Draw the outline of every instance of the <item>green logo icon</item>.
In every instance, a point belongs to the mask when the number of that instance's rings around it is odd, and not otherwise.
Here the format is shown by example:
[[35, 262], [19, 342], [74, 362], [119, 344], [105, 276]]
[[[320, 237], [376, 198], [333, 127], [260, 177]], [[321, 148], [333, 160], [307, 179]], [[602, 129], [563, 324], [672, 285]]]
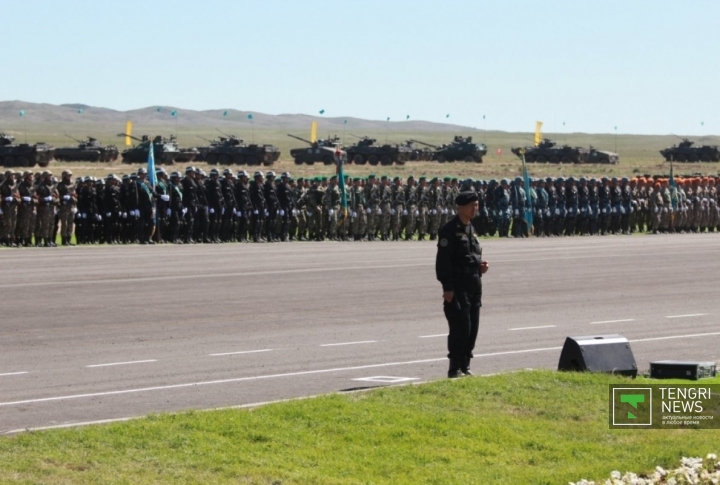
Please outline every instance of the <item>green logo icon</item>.
[[611, 386], [611, 418], [610, 423], [614, 426], [648, 426], [652, 425], [652, 388], [647, 388], [617, 387]]
[[[626, 403], [630, 404], [633, 408], [638, 409], [638, 403], [641, 403], [645, 401], [645, 394], [621, 394], [620, 399], [622, 403]], [[628, 411], [628, 419], [634, 419], [638, 418], [635, 415]]]

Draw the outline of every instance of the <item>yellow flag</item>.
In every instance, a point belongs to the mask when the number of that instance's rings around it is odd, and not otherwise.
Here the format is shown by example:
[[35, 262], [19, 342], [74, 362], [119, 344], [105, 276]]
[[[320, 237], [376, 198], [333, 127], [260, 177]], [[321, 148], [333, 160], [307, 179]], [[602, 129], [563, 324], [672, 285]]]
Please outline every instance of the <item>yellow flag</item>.
[[133, 125], [131, 121], [127, 121], [126, 125], [125, 134], [127, 135], [125, 138], [125, 144], [126, 146], [130, 146], [133, 144], [129, 135], [132, 135], [132, 127]]
[[542, 140], [542, 128], [543, 122], [541, 121], [537, 121], [536, 124], [535, 134], [534, 138], [534, 142], [536, 146], [539, 145]]
[[313, 143], [317, 141], [317, 126], [318, 126], [316, 121], [313, 121], [311, 125], [310, 140]]

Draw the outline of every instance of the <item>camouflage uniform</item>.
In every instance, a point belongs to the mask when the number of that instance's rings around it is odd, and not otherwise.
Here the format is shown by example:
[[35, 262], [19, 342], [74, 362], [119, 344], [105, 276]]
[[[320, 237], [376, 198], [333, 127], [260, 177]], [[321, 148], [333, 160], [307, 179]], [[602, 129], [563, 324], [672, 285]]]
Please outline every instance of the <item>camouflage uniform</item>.
[[323, 217], [327, 222], [327, 237], [330, 239], [338, 239], [338, 213], [340, 209], [341, 195], [340, 189], [338, 187], [334, 182], [337, 180], [336, 176], [331, 177], [331, 183], [325, 192], [323, 203], [325, 208]]
[[359, 186], [360, 179], [358, 178], [353, 181], [355, 182], [350, 193], [350, 204], [352, 227], [352, 233], [354, 240], [361, 240], [365, 236], [367, 229], [367, 215], [365, 210], [366, 204], [363, 187]]
[[8, 245], [14, 245], [19, 201], [17, 193], [17, 187], [14, 180], [14, 174], [8, 171], [5, 175], [6, 178], [0, 186], [0, 208], [2, 211], [2, 225], [0, 225], [0, 243]]
[[662, 193], [659, 186], [656, 186], [649, 195], [649, 205], [651, 220], [649, 230], [656, 234], [661, 227], [661, 219], [664, 206], [664, 201]]
[[65, 172], [62, 179], [58, 185], [57, 190], [59, 198], [59, 217], [61, 238], [63, 244], [69, 244], [74, 230], [74, 210], [77, 204], [77, 199], [75, 193], [74, 185], [69, 177], [73, 175], [71, 172]]
[[395, 184], [391, 188], [391, 195], [392, 201], [391, 206], [392, 222], [392, 234], [393, 240], [399, 240], [403, 226], [404, 217], [407, 213], [405, 207], [405, 192], [400, 182], [400, 180], [397, 176], [394, 180]]
[[417, 186], [414, 185], [414, 180], [411, 175], [408, 180], [408, 183], [405, 189], [405, 208], [404, 212], [405, 218], [405, 240], [412, 240], [416, 227], [416, 219], [419, 214], [417, 196], [418, 198], [417, 190]]
[[34, 229], [35, 207], [34, 190], [30, 176], [25, 178], [18, 186], [18, 193], [20, 197], [20, 204], [18, 210], [16, 229], [16, 235], [23, 245], [31, 245], [32, 233]]
[[379, 210], [381, 211], [380, 232], [383, 240], [388, 240], [390, 236], [392, 214], [393, 208], [392, 209], [393, 197], [392, 190], [388, 184], [384, 183], [379, 187], [380, 205]]

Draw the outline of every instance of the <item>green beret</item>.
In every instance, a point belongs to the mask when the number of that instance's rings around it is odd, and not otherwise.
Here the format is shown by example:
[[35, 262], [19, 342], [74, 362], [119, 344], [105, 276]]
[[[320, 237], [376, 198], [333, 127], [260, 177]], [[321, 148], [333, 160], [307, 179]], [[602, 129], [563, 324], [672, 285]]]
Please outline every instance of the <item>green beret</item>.
[[361, 181], [361, 178], [359, 177], [354, 177], [353, 180], [353, 182], [357, 182]]
[[393, 179], [394, 182], [399, 181], [400, 181], [400, 177], [399, 176], [395, 176]]
[[297, 182], [303, 182], [304, 180], [304, 178], [303, 177], [299, 177], [297, 180]]
[[452, 179], [448, 176], [445, 176], [443, 179], [444, 182], [450, 182], [451, 180]]
[[320, 179], [320, 181], [327, 181], [328, 179], [328, 177], [326, 176], [322, 176]]
[[456, 182], [459, 180], [456, 178], [452, 178], [451, 182], [452, 180], [452, 182]]
[[[338, 176], [336, 175], [332, 175], [330, 178], [330, 180], [337, 180], [338, 178]], [[324, 179], [326, 178], [324, 177], [323, 177]]]
[[433, 183], [439, 180], [437, 177], [433, 177], [431, 180], [431, 183]]
[[426, 181], [427, 179], [427, 177], [425, 176], [421, 176], [420, 178], [419, 176], [419, 181]]
[[376, 178], [376, 175], [375, 174], [371, 174], [367, 176], [368, 179], [375, 178]]
[[410, 179], [414, 179], [414, 177], [411, 173], [408, 177], [408, 181]]
[[381, 180], [386, 180], [388, 178], [387, 175], [382, 175], [381, 178]]

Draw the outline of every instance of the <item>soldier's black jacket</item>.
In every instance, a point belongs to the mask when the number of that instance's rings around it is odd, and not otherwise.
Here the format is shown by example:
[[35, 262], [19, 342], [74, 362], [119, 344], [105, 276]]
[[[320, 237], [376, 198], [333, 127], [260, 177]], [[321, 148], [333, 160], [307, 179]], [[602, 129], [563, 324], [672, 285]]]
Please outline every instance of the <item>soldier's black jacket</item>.
[[293, 208], [293, 200], [291, 190], [289, 186], [286, 182], [281, 182], [276, 186], [276, 191], [279, 207], [287, 212]]
[[457, 291], [467, 277], [473, 275], [480, 275], [480, 266], [482, 251], [479, 241], [476, 236], [472, 224], [464, 225], [457, 215], [441, 228], [438, 237], [438, 250], [436, 260], [436, 278], [441, 282], [443, 291]]

